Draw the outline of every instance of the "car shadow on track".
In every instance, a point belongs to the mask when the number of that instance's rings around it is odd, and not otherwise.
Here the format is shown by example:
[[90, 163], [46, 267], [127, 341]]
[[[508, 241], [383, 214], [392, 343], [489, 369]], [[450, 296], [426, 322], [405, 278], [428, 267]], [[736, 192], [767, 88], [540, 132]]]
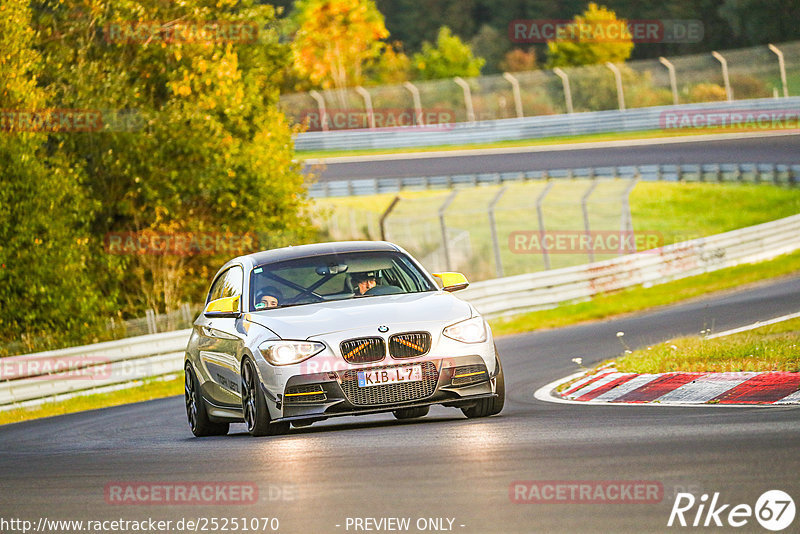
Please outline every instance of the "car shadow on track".
[[[454, 413], [452, 416], [442, 415], [427, 416], [422, 418], [411, 420], [397, 420], [393, 419], [379, 420], [366, 420], [347, 422], [320, 422], [312, 426], [296, 428], [292, 428], [282, 436], [290, 437], [294, 435], [307, 435], [349, 431], [361, 429], [371, 429], [413, 426], [462, 422], [474, 424], [476, 420], [470, 420], [459, 414]], [[233, 426], [227, 437], [251, 437], [241, 424], [241, 431], [235, 432]], [[484, 420], [488, 421], [497, 418], [502, 418], [502, 414]]]

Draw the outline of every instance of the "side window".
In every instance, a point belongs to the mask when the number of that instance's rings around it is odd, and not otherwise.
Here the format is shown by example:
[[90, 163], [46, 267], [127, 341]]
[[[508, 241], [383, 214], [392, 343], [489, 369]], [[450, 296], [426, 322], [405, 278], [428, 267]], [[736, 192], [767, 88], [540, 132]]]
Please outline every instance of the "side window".
[[238, 296], [242, 295], [243, 276], [243, 272], [242, 268], [238, 266], [234, 266], [223, 273], [213, 282], [206, 304], [214, 300], [225, 297]]

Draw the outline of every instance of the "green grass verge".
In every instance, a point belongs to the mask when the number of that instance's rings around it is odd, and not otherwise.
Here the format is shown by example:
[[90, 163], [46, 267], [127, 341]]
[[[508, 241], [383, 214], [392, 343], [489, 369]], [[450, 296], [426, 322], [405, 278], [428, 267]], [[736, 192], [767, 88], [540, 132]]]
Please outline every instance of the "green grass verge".
[[[748, 183], [702, 183], [638, 182], [632, 191], [630, 202], [634, 230], [648, 237], [653, 236], [666, 245], [725, 232], [800, 213], [800, 188]], [[462, 271], [472, 282], [497, 277], [487, 212], [489, 204], [499, 190], [499, 185], [460, 189], [447, 211], [447, 225], [469, 233], [470, 259], [460, 261], [452, 268]], [[496, 207], [495, 219], [504, 274], [508, 276], [545, 270], [544, 259], [540, 253], [528, 254], [513, 250], [507, 238], [514, 232], [536, 230], [538, 225], [534, 201], [546, 185], [545, 181], [512, 183]], [[401, 199], [387, 221], [388, 238], [403, 246], [418, 258], [422, 258], [441, 244], [436, 213], [449, 194], [449, 190], [401, 192]], [[320, 199], [315, 202], [317, 223], [328, 230], [334, 239], [378, 238], [379, 218], [394, 199], [394, 194], [377, 195]], [[581, 193], [592, 183], [588, 180], [553, 180], [543, 210], [546, 227], [551, 230], [579, 231], [583, 229], [583, 217], [579, 201]], [[620, 199], [629, 183], [625, 180], [602, 180], [592, 194], [589, 210], [591, 228], [595, 230], [612, 230], [620, 228]], [[550, 254], [550, 268], [554, 269], [587, 263], [587, 253]], [[594, 261], [610, 259], [617, 255], [597, 253]]]
[[[637, 286], [611, 293], [599, 295], [588, 301], [562, 305], [552, 309], [527, 313], [508, 318], [497, 318], [489, 321], [494, 335], [499, 336], [533, 331], [548, 328], [554, 328], [613, 317], [676, 303], [719, 291], [735, 289], [753, 283], [778, 277], [800, 273], [800, 250], [765, 262], [742, 265], [653, 286], [648, 288]], [[714, 326], [712, 325], [698, 325], [698, 331]]]
[[296, 158], [300, 160], [330, 158], [344, 156], [377, 155], [407, 153], [448, 151], [478, 149], [548, 146], [569, 143], [581, 143], [664, 138], [731, 133], [741, 133], [747, 131], [778, 131], [780, 130], [738, 130], [734, 131], [718, 129], [683, 129], [667, 130], [659, 129], [636, 132], [615, 132], [591, 134], [572, 136], [560, 136], [519, 140], [500, 141], [487, 143], [471, 143], [460, 145], [441, 145], [414, 147], [369, 149], [296, 151]]
[[29, 408], [22, 408], [0, 412], [0, 424], [4, 424], [89, 410], [132, 403], [183, 394], [183, 374], [181, 376], [166, 380], [149, 380], [136, 387], [105, 393], [101, 393], [77, 397], [56, 402], [52, 402]]
[[690, 372], [784, 371], [793, 372], [800, 372], [800, 319], [791, 320], [728, 336], [708, 340], [701, 336], [682, 337], [635, 351], [615, 361], [615, 367], [622, 372], [645, 373], [660, 373], [677, 371]]
[[693, 182], [688, 183], [639, 182], [634, 188], [630, 198], [631, 214], [635, 231], [658, 232], [664, 237], [664, 243], [669, 244], [709, 236], [774, 220], [800, 213], [800, 188], [776, 187], [769, 184], [731, 183], [714, 184]]

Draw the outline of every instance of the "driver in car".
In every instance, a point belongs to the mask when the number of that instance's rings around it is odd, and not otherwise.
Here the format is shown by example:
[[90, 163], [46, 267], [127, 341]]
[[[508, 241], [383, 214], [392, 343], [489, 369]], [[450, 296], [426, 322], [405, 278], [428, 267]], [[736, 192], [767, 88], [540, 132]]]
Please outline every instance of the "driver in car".
[[279, 290], [273, 286], [268, 286], [263, 288], [258, 292], [256, 302], [256, 309], [273, 308], [280, 306], [281, 294]]
[[352, 280], [355, 286], [354, 290], [356, 295], [363, 295], [370, 289], [377, 285], [375, 272], [365, 272], [363, 273], [354, 273], [352, 276]]

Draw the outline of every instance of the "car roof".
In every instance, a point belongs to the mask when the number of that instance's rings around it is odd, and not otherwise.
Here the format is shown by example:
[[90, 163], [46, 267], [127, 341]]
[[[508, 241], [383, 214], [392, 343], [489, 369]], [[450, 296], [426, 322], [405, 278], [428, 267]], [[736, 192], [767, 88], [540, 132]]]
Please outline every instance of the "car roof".
[[248, 264], [252, 266], [261, 265], [295, 259], [338, 253], [385, 251], [403, 252], [397, 245], [384, 241], [341, 241], [337, 242], [320, 243], [292, 246], [258, 252], [236, 258], [226, 263], [226, 267], [230, 264], [237, 263]]

